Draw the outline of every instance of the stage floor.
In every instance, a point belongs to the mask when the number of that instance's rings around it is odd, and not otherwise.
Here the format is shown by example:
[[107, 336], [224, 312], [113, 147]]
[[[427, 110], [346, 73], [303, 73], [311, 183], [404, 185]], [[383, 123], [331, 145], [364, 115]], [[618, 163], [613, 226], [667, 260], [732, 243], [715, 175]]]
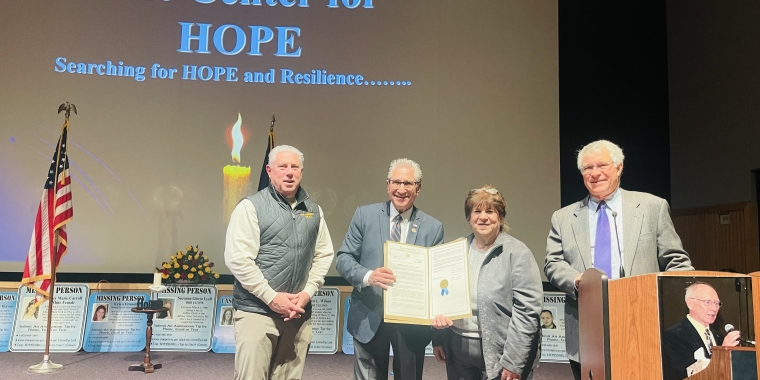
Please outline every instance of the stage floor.
[[[27, 371], [29, 366], [39, 363], [42, 358], [42, 353], [0, 353], [0, 371], [2, 378], [16, 380], [49, 378], [58, 380], [121, 379], [161, 379], [174, 380], [186, 378], [232, 379], [233, 373], [234, 355], [229, 354], [171, 352], [152, 352], [152, 363], [161, 363], [164, 367], [151, 374], [145, 374], [141, 372], [128, 372], [128, 365], [142, 363], [143, 353], [51, 353], [51, 361], [64, 365], [64, 369], [49, 375], [32, 374]], [[310, 355], [307, 359], [303, 379], [308, 380], [333, 380], [352, 379], [353, 357], [339, 353], [334, 355]], [[534, 380], [572, 380], [572, 375], [568, 364], [541, 363], [534, 375]], [[425, 362], [424, 380], [445, 380], [445, 365], [437, 362], [434, 357], [428, 357]]]

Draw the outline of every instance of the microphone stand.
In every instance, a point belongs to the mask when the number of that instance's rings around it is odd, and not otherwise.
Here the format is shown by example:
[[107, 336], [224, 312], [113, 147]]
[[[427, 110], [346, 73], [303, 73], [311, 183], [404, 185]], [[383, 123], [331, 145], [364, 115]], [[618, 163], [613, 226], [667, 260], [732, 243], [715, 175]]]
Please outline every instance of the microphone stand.
[[625, 276], [624, 263], [622, 257], [622, 253], [619, 242], [619, 237], [616, 218], [617, 216], [617, 212], [612, 210], [612, 214], [615, 228], [616, 240], [618, 251], [620, 263], [619, 272], [619, 278], [624, 278]]

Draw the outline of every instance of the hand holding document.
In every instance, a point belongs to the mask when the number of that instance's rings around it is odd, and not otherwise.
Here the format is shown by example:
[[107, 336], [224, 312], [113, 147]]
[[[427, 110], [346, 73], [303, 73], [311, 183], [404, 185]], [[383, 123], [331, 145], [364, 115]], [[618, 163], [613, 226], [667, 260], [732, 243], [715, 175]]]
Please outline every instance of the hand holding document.
[[397, 280], [384, 291], [384, 322], [430, 325], [433, 316], [442, 315], [454, 320], [472, 316], [469, 286], [467, 254], [467, 239], [459, 239], [449, 243], [430, 248], [389, 241], [385, 242], [385, 267], [391, 270]]
[[370, 276], [368, 280], [370, 286], [375, 286], [379, 287], [383, 289], [387, 289], [389, 285], [391, 285], [395, 282], [396, 278], [391, 270], [385, 267], [381, 267], [374, 270]]

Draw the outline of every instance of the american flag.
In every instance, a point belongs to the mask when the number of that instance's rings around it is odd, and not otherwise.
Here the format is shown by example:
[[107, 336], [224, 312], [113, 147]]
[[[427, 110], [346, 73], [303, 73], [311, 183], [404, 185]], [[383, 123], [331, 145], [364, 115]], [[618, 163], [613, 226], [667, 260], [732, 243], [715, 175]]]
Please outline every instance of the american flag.
[[[67, 241], [66, 224], [73, 218], [73, 213], [69, 164], [67, 157], [67, 141], [68, 119], [64, 126], [49, 169], [37, 213], [30, 246], [22, 280], [22, 284], [26, 284], [38, 293], [38, 305], [47, 300], [53, 266], [58, 264], [67, 251]], [[58, 243], [56, 252], [55, 232], [58, 231]]]

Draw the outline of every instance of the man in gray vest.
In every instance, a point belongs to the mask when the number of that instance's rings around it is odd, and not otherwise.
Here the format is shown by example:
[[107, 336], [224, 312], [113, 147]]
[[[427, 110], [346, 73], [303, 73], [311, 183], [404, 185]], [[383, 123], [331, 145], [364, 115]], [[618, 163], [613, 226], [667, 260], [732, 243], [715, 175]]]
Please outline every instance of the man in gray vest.
[[279, 145], [271, 151], [266, 169], [270, 180], [270, 186], [242, 200], [233, 211], [226, 235], [225, 262], [235, 278], [233, 290], [234, 323], [236, 347], [235, 362], [235, 380], [301, 379], [306, 355], [312, 336], [310, 299], [324, 282], [324, 277], [330, 267], [334, 254], [332, 243], [322, 210], [300, 186], [303, 169], [303, 154], [293, 146]]

